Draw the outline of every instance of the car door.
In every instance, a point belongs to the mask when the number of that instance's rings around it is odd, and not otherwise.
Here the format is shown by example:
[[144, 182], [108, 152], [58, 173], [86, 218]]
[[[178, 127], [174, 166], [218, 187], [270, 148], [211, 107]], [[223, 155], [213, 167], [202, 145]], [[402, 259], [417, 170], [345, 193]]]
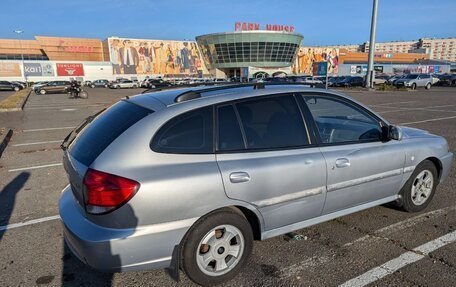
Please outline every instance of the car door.
[[226, 193], [228, 197], [247, 202], [255, 206], [262, 213], [266, 230], [271, 230], [321, 215], [325, 197], [326, 170], [324, 158], [321, 153], [310, 137], [301, 112], [294, 95], [279, 95], [246, 100], [222, 105], [217, 107], [217, 149], [216, 158], [221, 172]]
[[381, 125], [386, 125], [380, 119], [362, 107], [351, 101], [340, 97], [328, 95], [305, 95], [304, 99], [307, 107], [314, 120], [313, 125], [321, 144], [321, 152], [326, 160], [327, 170], [327, 192], [323, 215], [358, 205], [391, 197], [392, 201], [400, 188], [403, 176], [403, 171], [405, 160], [405, 152], [399, 141], [382, 141], [382, 134]]

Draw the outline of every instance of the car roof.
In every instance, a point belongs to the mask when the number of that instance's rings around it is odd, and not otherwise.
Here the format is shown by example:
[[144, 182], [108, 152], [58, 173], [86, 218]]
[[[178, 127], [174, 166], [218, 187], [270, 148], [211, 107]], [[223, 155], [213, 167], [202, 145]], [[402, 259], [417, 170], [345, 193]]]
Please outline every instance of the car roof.
[[[331, 95], [344, 98], [364, 107], [375, 114], [387, 123], [385, 119], [361, 103], [346, 95], [336, 91], [317, 88], [312, 88], [304, 84], [290, 84], [270, 85], [266, 84], [263, 88], [254, 89], [255, 85], [227, 85], [217, 86], [224, 89], [211, 90], [212, 86], [193, 87], [170, 89], [154, 92], [142, 94], [128, 98], [127, 100], [139, 105], [156, 111], [173, 106], [183, 106], [187, 105], [196, 106], [201, 106], [226, 102], [236, 100], [266, 95], [289, 93], [306, 93]], [[182, 102], [176, 103], [175, 98], [185, 93], [189, 94], [195, 92], [202, 96], [195, 98], [189, 99]]]

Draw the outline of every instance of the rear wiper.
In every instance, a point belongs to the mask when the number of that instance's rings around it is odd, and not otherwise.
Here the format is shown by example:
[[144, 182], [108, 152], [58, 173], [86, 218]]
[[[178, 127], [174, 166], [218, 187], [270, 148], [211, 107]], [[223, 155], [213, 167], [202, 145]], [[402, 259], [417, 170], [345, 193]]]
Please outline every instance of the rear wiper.
[[82, 123], [70, 132], [64, 139], [60, 146], [62, 150], [66, 150], [71, 142], [70, 140], [69, 142], [70, 136], [74, 134], [76, 136], [86, 125], [90, 123], [100, 114], [105, 110], [106, 110], [106, 107], [95, 114], [84, 119]]

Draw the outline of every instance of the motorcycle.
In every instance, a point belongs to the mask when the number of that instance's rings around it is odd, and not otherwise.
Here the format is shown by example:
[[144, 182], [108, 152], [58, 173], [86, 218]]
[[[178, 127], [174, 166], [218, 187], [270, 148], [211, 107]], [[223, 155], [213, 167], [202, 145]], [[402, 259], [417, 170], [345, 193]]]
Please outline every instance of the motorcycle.
[[71, 87], [68, 91], [69, 98], [77, 98], [88, 99], [88, 92], [83, 89], [79, 86], [80, 87]]

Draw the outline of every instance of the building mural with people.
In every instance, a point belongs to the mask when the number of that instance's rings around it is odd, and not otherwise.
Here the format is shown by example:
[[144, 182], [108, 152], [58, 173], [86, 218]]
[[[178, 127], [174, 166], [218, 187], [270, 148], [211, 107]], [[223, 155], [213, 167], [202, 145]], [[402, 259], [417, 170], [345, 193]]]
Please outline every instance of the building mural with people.
[[296, 59], [294, 64], [292, 68], [293, 73], [298, 74], [302, 74], [309, 75], [313, 73], [313, 67], [314, 63], [328, 61], [328, 74], [337, 74], [339, 66], [339, 55], [340, 49], [336, 48], [312, 47], [307, 47], [301, 46], [298, 51]]
[[194, 76], [207, 74], [208, 72], [200, 56], [196, 42], [192, 41], [147, 40], [143, 39], [108, 38], [109, 52], [110, 61], [115, 75], [150, 75], [185, 76]]

